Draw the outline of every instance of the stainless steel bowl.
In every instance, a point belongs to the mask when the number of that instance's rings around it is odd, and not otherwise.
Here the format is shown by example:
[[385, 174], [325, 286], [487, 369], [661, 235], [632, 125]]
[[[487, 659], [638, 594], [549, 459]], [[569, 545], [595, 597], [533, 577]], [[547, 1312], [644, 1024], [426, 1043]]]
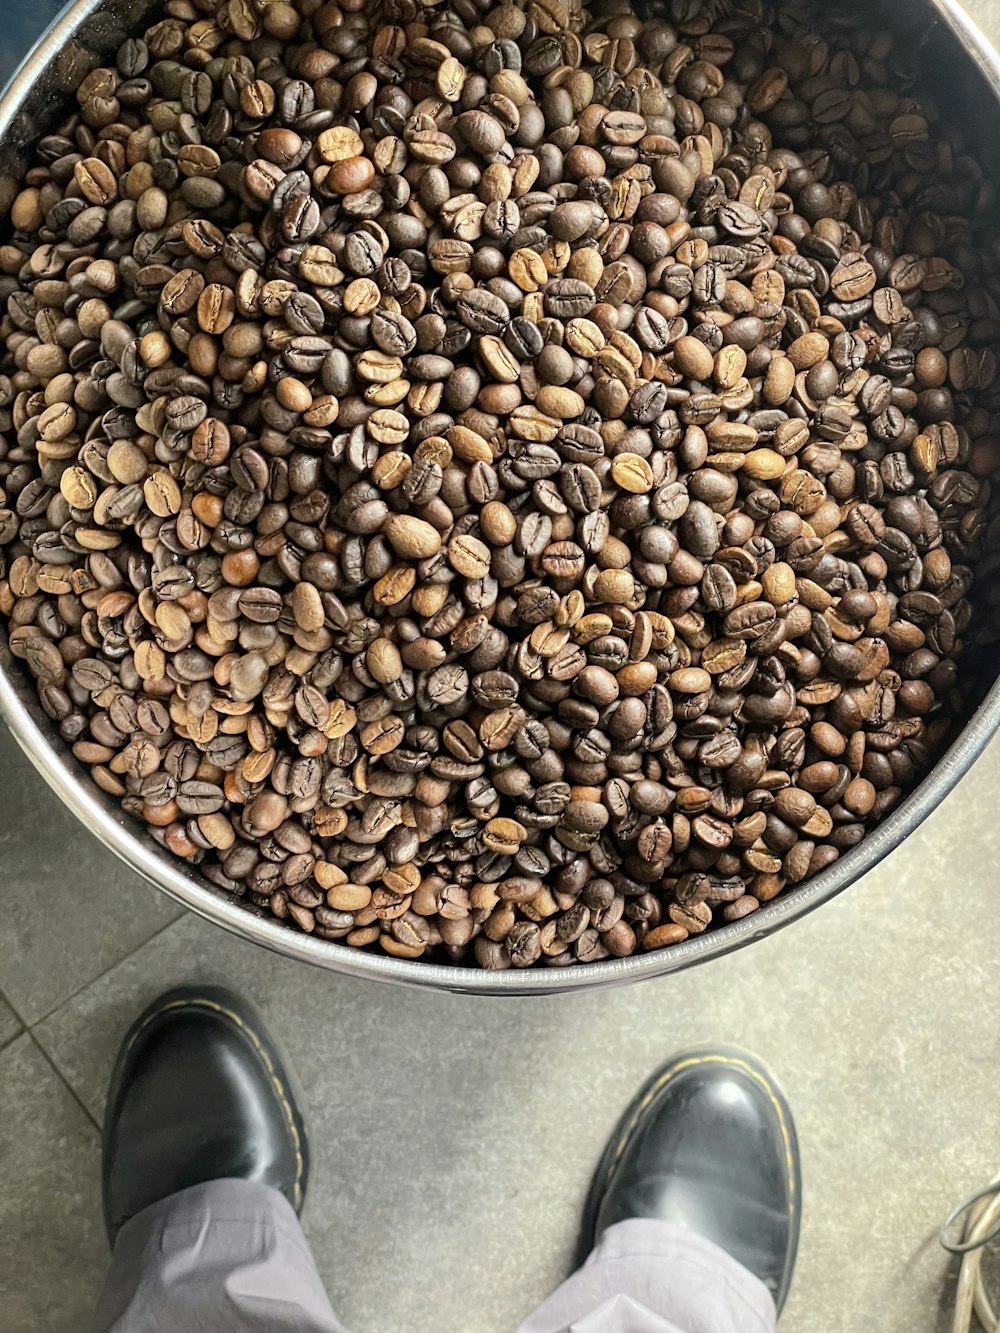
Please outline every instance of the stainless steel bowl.
[[[970, 700], [967, 719], [957, 739], [916, 790], [863, 842], [802, 887], [794, 889], [747, 918], [671, 948], [633, 957], [567, 968], [493, 972], [399, 960], [316, 939], [249, 910], [239, 899], [215, 888], [182, 862], [171, 858], [94, 783], [57, 736], [38, 703], [32, 682], [12, 657], [0, 629], [0, 710], [15, 739], [52, 789], [94, 835], [149, 882], [205, 918], [241, 936], [299, 961], [357, 977], [476, 994], [534, 994], [599, 988], [677, 972], [745, 946], [802, 917], [849, 886], [894, 850], [943, 799], [979, 756], [1000, 724], [1000, 681], [988, 659], [963, 664]], [[158, 7], [155, 0], [77, 0], [54, 19], [0, 97], [0, 215], [15, 196], [23, 152], [45, 129], [69, 89]], [[831, 0], [831, 16], [858, 14], [862, 24], [899, 27], [927, 56], [927, 80], [940, 101], [953, 103], [950, 111], [975, 127], [986, 156], [1000, 137], [1000, 58], [956, 0], [906, 0], [906, 4]], [[29, 0], [5, 0], [5, 22], [8, 9], [27, 8]]]

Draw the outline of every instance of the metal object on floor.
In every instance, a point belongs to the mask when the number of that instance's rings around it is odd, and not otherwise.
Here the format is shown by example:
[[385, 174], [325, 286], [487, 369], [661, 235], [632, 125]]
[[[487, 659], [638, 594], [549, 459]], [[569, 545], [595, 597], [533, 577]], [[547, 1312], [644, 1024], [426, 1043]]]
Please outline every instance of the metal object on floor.
[[[981, 1271], [984, 1248], [1000, 1238], [1000, 1175], [954, 1209], [940, 1228], [939, 1241], [946, 1250], [962, 1257], [956, 1290], [952, 1333], [970, 1333], [973, 1312], [986, 1333], [999, 1333], [1000, 1323], [984, 1284]], [[963, 1222], [960, 1242], [949, 1239], [949, 1231], [960, 1218]]]
[[[677, 972], [745, 946], [802, 917], [849, 886], [896, 848], [940, 803], [979, 756], [1000, 724], [1000, 689], [995, 663], [981, 662], [971, 672], [992, 683], [972, 692], [977, 700], [955, 742], [918, 787], [875, 831], [816, 877], [741, 920], [660, 951], [572, 967], [491, 972], [362, 953], [340, 944], [316, 939], [254, 911], [200, 877], [196, 870], [171, 857], [93, 781], [58, 738], [39, 704], [31, 680], [12, 657], [0, 629], [0, 710], [16, 740], [51, 788], [93, 834], [137, 872], [195, 912], [236, 934], [297, 960], [357, 977], [466, 993], [514, 995], [593, 989]], [[0, 216], [7, 211], [17, 191], [23, 151], [47, 128], [47, 119], [88, 69], [105, 57], [158, 6], [157, 0], [78, 0], [53, 21], [0, 98]], [[961, 104], [966, 121], [973, 115], [983, 144], [1000, 139], [1000, 57], [956, 0], [912, 0], [905, 6], [832, 0], [828, 10], [832, 23], [858, 15], [863, 24], [903, 25], [917, 46], [933, 46], [937, 91], [943, 101]]]

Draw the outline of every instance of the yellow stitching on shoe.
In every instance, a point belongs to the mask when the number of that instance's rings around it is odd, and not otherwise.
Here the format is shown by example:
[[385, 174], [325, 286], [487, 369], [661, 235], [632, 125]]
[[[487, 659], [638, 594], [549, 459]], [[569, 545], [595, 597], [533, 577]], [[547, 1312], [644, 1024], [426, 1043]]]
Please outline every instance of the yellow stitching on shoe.
[[291, 1100], [275, 1071], [269, 1055], [254, 1032], [239, 1015], [217, 1002], [204, 997], [193, 997], [174, 1001], [151, 1012], [135, 1030], [129, 1041], [127, 1049], [130, 1050], [150, 1022], [161, 1015], [172, 1010], [187, 1007], [203, 1007], [228, 1017], [248, 1036], [262, 1061], [283, 1111], [293, 1142], [296, 1167], [293, 1185], [294, 1205], [297, 1211], [301, 1206], [303, 1197], [302, 1179], [304, 1172], [304, 1159], [299, 1135], [291, 1105]]
[[609, 1185], [620, 1159], [641, 1115], [660, 1091], [681, 1072], [706, 1064], [719, 1064], [740, 1069], [750, 1076], [764, 1091], [777, 1115], [784, 1144], [789, 1198], [789, 1214], [794, 1217], [796, 1210], [795, 1167], [790, 1135], [781, 1101], [766, 1078], [744, 1061], [723, 1055], [708, 1055], [686, 1058], [669, 1068], [646, 1093], [619, 1139], [606, 1179], [605, 1186]]

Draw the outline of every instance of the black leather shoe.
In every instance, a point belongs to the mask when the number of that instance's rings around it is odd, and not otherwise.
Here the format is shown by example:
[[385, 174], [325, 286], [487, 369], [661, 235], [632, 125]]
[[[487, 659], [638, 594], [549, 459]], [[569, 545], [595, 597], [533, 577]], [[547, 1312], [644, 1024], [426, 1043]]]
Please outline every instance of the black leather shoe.
[[801, 1205], [800, 1163], [795, 1129], [788, 1103], [763, 1064], [751, 1054], [725, 1047], [681, 1053], [656, 1072], [633, 1100], [605, 1150], [592, 1185], [585, 1216], [584, 1239], [587, 1249], [608, 1226], [631, 1217], [653, 1218], [675, 1224], [713, 1241], [764, 1282], [781, 1310], [790, 1284], [798, 1241]]
[[282, 1059], [259, 1017], [245, 1001], [218, 987], [174, 989], [158, 999], [138, 1019], [124, 1039], [111, 1079], [104, 1122], [102, 1176], [105, 1222], [112, 1244], [121, 1226], [142, 1209], [182, 1189], [218, 1178], [243, 1178], [279, 1189], [298, 1211], [302, 1208], [308, 1173], [308, 1147], [303, 1120]]

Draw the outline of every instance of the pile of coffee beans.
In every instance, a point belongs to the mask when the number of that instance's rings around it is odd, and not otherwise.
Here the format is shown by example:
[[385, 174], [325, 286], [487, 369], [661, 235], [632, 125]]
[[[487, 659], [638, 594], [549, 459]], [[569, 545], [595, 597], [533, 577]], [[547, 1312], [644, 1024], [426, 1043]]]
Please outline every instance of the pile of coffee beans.
[[971, 572], [999, 459], [995, 199], [958, 129], [942, 120], [889, 34], [832, 23], [801, 0], [669, 0], [639, 18], [623, 0], [168, 0], [159, 19], [84, 76], [60, 125], [37, 144], [0, 247], [0, 613], [54, 725], [99, 786], [215, 884], [300, 930], [356, 948], [496, 969], [572, 965], [668, 946], [748, 914], [838, 859], [901, 800], [939, 748], [960, 706], [955, 665], [969, 632]]

